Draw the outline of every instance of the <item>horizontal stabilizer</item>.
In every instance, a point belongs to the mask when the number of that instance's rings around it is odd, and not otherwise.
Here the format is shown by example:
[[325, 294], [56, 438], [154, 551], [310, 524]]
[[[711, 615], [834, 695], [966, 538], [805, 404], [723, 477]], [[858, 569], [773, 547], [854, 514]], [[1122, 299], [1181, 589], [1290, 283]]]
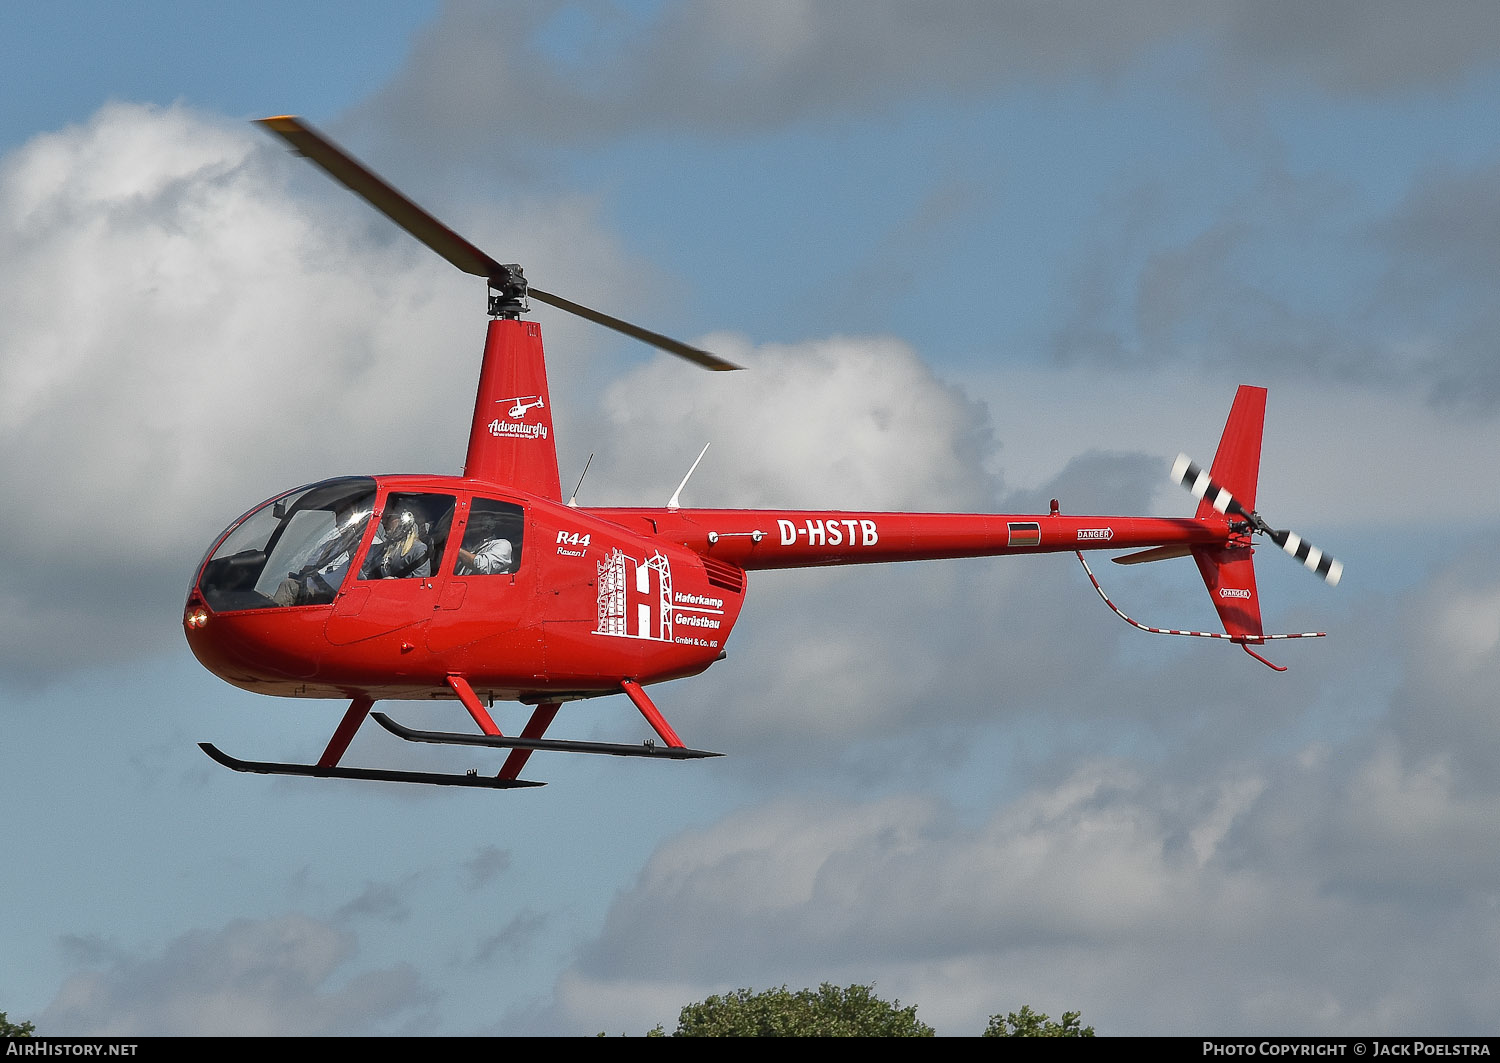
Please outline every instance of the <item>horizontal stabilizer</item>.
[[1187, 545], [1171, 545], [1153, 548], [1113, 558], [1114, 563], [1122, 565], [1131, 565], [1190, 556], [1191, 552], [1191, 547]]

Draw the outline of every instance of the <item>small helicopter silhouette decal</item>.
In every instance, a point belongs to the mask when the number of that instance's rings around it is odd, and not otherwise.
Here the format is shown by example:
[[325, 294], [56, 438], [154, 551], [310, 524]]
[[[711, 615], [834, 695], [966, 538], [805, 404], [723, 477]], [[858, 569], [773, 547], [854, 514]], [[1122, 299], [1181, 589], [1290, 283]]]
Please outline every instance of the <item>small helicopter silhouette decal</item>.
[[[268, 695], [349, 701], [332, 737], [315, 763], [238, 760], [203, 742], [205, 753], [236, 771], [505, 789], [543, 784], [519, 778], [533, 751], [550, 751], [687, 760], [721, 755], [686, 746], [645, 691], [650, 684], [699, 674], [723, 658], [753, 570], [1074, 551], [1102, 599], [1127, 622], [1148, 632], [1227, 640], [1274, 669], [1257, 649], [1272, 640], [1322, 636], [1321, 632], [1265, 634], [1253, 568], [1253, 535], [1264, 535], [1329, 584], [1337, 584], [1343, 566], [1291, 532], [1274, 529], [1254, 510], [1267, 392], [1241, 386], [1209, 470], [1180, 457], [1172, 475], [1200, 500], [1193, 517], [1065, 516], [1054, 499], [1049, 513], [1031, 515], [684, 508], [678, 490], [666, 508], [584, 508], [562, 501], [540, 328], [523, 318], [533, 298], [718, 372], [740, 368], [716, 355], [531, 286], [519, 265], [500, 263], [458, 235], [299, 118], [279, 115], [260, 123], [457, 267], [488, 282], [490, 312], [463, 475], [346, 475], [288, 490], [250, 509], [214, 540], [196, 570], [182, 619], [189, 647], [203, 665], [234, 686]], [[1124, 615], [1103, 593], [1082, 551], [1129, 551], [1113, 560], [1126, 565], [1192, 556], [1225, 630], [1206, 632], [1147, 627]], [[343, 765], [342, 758], [367, 716], [403, 740], [509, 751], [496, 774], [419, 772]], [[624, 693], [657, 736], [646, 743], [586, 742], [544, 737], [563, 705]], [[373, 709], [376, 702], [457, 699], [479, 733], [414, 730]], [[533, 706], [520, 734], [504, 735], [489, 712], [497, 700]], [[508, 407], [506, 420], [491, 416], [496, 404]]]
[[513, 419], [522, 419], [528, 410], [535, 408], [545, 408], [545, 402], [541, 396], [531, 396], [512, 399], [498, 400], [512, 403], [507, 415]]

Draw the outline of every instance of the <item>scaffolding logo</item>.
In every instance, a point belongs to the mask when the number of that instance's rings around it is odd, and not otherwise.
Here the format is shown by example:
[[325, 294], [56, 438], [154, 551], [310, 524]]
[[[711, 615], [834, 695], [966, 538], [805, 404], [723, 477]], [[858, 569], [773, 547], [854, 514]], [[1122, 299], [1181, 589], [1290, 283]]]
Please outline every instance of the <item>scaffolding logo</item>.
[[627, 555], [617, 547], [604, 560], [597, 563], [598, 587], [598, 625], [593, 633], [608, 636], [671, 642], [673, 638], [672, 582], [669, 560], [660, 550], [643, 562]]

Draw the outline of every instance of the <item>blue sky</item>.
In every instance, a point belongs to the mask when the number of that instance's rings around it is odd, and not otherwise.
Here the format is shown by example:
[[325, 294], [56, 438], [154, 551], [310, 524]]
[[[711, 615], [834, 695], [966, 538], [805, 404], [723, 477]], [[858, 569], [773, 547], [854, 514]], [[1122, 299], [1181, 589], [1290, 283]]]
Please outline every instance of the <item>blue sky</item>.
[[[1500, 589], [1488, 551], [1500, 447], [1500, 221], [1500, 18], [1489, 4], [1098, 3], [470, 3], [262, 5], [247, 14], [176, 4], [11, 6], [0, 12], [0, 244], [0, 440], [11, 504], [0, 513], [0, 704], [8, 860], [0, 871], [0, 1009], [52, 1033], [642, 1033], [689, 1001], [734, 987], [870, 982], [949, 1035], [978, 1033], [994, 1011], [1079, 1009], [1102, 1033], [1465, 1033], [1493, 1025], [1499, 730], [1488, 694], [1500, 674]], [[726, 662], [654, 695], [688, 743], [727, 752], [720, 762], [664, 765], [534, 757], [537, 791], [479, 794], [231, 775], [201, 756], [198, 740], [253, 759], [314, 759], [343, 707], [249, 696], [199, 669], [177, 629], [190, 570], [219, 528], [276, 490], [338, 473], [458, 470], [483, 329], [482, 292], [246, 121], [300, 112], [477, 243], [548, 289], [721, 351], [750, 370], [707, 375], [542, 308], [564, 482], [594, 453], [582, 504], [661, 504], [707, 440], [687, 503], [999, 511], [1190, 513], [1165, 471], [1179, 449], [1207, 461], [1238, 383], [1271, 389], [1259, 508], [1344, 559], [1346, 580], [1332, 592], [1274, 554], [1258, 565], [1268, 625], [1331, 637], [1276, 647], [1281, 676], [1226, 646], [1143, 636], [1110, 617], [1066, 556], [756, 575]], [[1193, 570], [1166, 565], [1100, 570], [1112, 598], [1146, 623], [1204, 628], [1214, 616]], [[639, 719], [619, 697], [568, 709], [555, 727], [571, 736], [633, 741]], [[456, 769], [461, 752], [407, 748], [373, 733], [355, 741], [351, 762]], [[464, 715], [444, 706], [396, 707], [413, 724], [460, 728]]]

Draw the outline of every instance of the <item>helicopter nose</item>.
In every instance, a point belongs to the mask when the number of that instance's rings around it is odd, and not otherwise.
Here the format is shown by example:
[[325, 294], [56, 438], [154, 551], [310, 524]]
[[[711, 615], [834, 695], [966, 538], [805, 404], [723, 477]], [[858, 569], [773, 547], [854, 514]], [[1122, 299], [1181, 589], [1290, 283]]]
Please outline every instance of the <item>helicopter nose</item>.
[[264, 610], [253, 612], [216, 612], [195, 592], [184, 607], [183, 628], [190, 649], [204, 667], [229, 683], [253, 689], [307, 680], [318, 671], [317, 647], [327, 611], [303, 609], [294, 611]]

